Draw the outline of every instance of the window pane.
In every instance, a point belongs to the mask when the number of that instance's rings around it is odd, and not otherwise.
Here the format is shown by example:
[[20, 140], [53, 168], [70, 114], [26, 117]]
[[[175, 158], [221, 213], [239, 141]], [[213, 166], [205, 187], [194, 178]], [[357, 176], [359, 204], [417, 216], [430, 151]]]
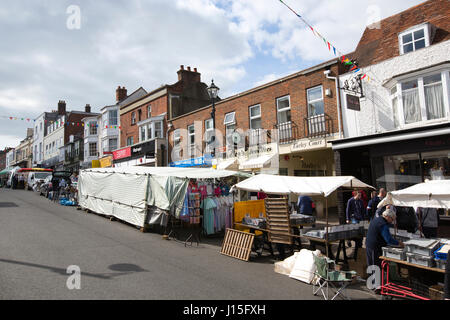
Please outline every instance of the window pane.
[[206, 130], [213, 129], [213, 126], [212, 119], [207, 119], [209, 120], [205, 120], [205, 128]]
[[286, 123], [291, 121], [291, 114], [290, 110], [286, 110], [288, 111], [283, 111], [278, 113], [278, 122], [279, 124]]
[[434, 83], [441, 82], [441, 73], [429, 76], [423, 78], [424, 84], [425, 85], [431, 84]]
[[424, 178], [433, 180], [450, 179], [450, 159], [448, 156], [450, 150], [443, 150], [441, 151], [436, 151], [432, 152], [422, 153], [422, 158], [423, 162], [422, 165]]
[[308, 109], [309, 117], [324, 114], [324, 105], [323, 101], [316, 101], [318, 102], [309, 103], [308, 105]]
[[250, 110], [250, 116], [253, 117], [260, 116], [260, 106], [254, 106], [256, 107], [251, 107]]
[[145, 133], [145, 127], [141, 127], [140, 129], [141, 133], [141, 141], [145, 141], [146, 140]]
[[[405, 122], [406, 124], [421, 121], [421, 117], [419, 97], [418, 89], [416, 88], [406, 90], [402, 92], [403, 98], [403, 107]], [[412, 81], [407, 83], [401, 85], [407, 87], [412, 85]]]
[[412, 80], [414, 81], [410, 81], [408, 82], [402, 83], [402, 90], [406, 90], [416, 88], [418, 87], [418, 83], [417, 80]]
[[286, 98], [282, 98], [277, 100], [277, 106], [278, 110], [282, 110], [290, 107], [289, 103], [289, 99], [287, 96]]
[[322, 96], [322, 87], [320, 86], [312, 89], [309, 89], [307, 92], [308, 97], [308, 101], [311, 101], [320, 99], [324, 98]]
[[415, 43], [415, 50], [417, 50], [425, 47], [425, 40], [420, 40], [416, 42]]
[[258, 119], [252, 119], [250, 123], [251, 127], [251, 129], [260, 129], [261, 127], [261, 118], [256, 118]]
[[435, 119], [439, 119], [445, 117], [445, 113], [442, 83], [437, 83], [433, 85], [428, 85], [424, 87], [425, 95], [425, 99], [427, 111], [427, 116], [428, 120]]
[[412, 42], [412, 33], [410, 33], [405, 35], [402, 37], [402, 41], [404, 45], [405, 44], [411, 42]]
[[397, 107], [398, 109], [398, 100], [396, 96], [392, 101], [393, 114], [394, 118], [394, 126], [395, 128], [399, 127], [398, 112]]
[[424, 38], [424, 29], [420, 29], [422, 30], [415, 31], [414, 34], [414, 40], [418, 40], [419, 39]]
[[412, 52], [414, 49], [414, 48], [412, 43], [406, 45], [404, 45], [403, 48], [404, 53]]
[[193, 134], [194, 132], [194, 126], [189, 126], [188, 129], [189, 134]]
[[234, 112], [226, 114], [224, 121], [224, 124], [228, 124], [236, 122], [235, 121], [235, 113]]

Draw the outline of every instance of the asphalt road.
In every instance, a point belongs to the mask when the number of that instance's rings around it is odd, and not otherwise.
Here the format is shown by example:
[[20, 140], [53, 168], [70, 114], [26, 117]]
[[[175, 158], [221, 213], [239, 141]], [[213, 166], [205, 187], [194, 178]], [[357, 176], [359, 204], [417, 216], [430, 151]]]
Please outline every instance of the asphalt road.
[[[247, 299], [265, 300], [270, 299], [321, 299], [313, 296], [311, 286], [274, 272], [273, 261], [265, 258], [248, 262], [238, 260], [219, 254], [220, 247], [212, 244], [201, 243], [199, 247], [185, 247], [182, 243], [164, 240], [156, 233], [141, 233], [134, 227], [118, 222], [111, 222], [103, 217], [53, 203], [31, 191], [4, 189], [0, 188], [0, 299], [212, 299], [216, 300]], [[66, 269], [72, 265], [79, 266], [81, 272], [80, 289], [69, 290], [66, 285], [69, 275]], [[354, 299], [374, 299], [373, 295], [359, 288], [349, 290], [349, 295]]]

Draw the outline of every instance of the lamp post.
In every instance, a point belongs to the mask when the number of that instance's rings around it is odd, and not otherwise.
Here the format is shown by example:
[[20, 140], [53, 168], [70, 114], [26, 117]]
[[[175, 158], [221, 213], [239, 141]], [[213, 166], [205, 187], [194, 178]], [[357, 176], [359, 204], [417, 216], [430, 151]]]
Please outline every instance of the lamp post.
[[[212, 79], [212, 81], [210, 87], [207, 88], [208, 93], [212, 101], [212, 108], [211, 115], [213, 124], [214, 140], [215, 142], [215, 99], [217, 98], [219, 89], [214, 83]], [[212, 155], [214, 158], [215, 156], [215, 148], [213, 148]]]

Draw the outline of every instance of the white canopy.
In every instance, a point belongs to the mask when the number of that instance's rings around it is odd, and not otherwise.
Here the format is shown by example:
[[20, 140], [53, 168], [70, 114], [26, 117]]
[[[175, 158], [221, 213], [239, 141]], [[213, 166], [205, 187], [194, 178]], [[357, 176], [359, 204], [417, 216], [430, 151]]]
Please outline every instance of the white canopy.
[[389, 204], [393, 204], [397, 206], [432, 208], [450, 208], [450, 180], [433, 180], [431, 181], [427, 180], [426, 182], [417, 184], [401, 190], [389, 192], [387, 196], [378, 206], [379, 207]]
[[253, 192], [264, 192], [268, 194], [287, 194], [310, 195], [321, 195], [327, 197], [340, 187], [361, 188], [370, 188], [375, 189], [371, 186], [366, 184], [352, 176], [340, 176], [318, 177], [303, 177], [283, 176], [260, 174], [245, 180], [233, 186], [232, 190], [237, 189], [245, 190]]
[[269, 155], [265, 155], [250, 159], [240, 164], [239, 169], [243, 170], [256, 169], [260, 169], [262, 168], [269, 163], [270, 163], [273, 157], [278, 156], [278, 154], [267, 154]]
[[194, 179], [203, 179], [222, 178], [231, 176], [250, 177], [250, 174], [236, 171], [224, 170], [217, 170], [210, 168], [192, 168], [170, 167], [153, 167], [131, 166], [126, 167], [108, 168], [95, 168], [83, 170], [89, 172], [116, 173], [159, 176], [183, 178]]

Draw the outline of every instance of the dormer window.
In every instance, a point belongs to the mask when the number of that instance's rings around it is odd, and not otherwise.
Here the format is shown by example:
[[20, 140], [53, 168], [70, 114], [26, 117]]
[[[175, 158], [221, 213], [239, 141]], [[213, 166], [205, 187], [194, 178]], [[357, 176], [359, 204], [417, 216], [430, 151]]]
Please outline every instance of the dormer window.
[[422, 48], [430, 46], [430, 25], [427, 23], [409, 29], [399, 34], [399, 40], [400, 54], [404, 54], [418, 50]]

